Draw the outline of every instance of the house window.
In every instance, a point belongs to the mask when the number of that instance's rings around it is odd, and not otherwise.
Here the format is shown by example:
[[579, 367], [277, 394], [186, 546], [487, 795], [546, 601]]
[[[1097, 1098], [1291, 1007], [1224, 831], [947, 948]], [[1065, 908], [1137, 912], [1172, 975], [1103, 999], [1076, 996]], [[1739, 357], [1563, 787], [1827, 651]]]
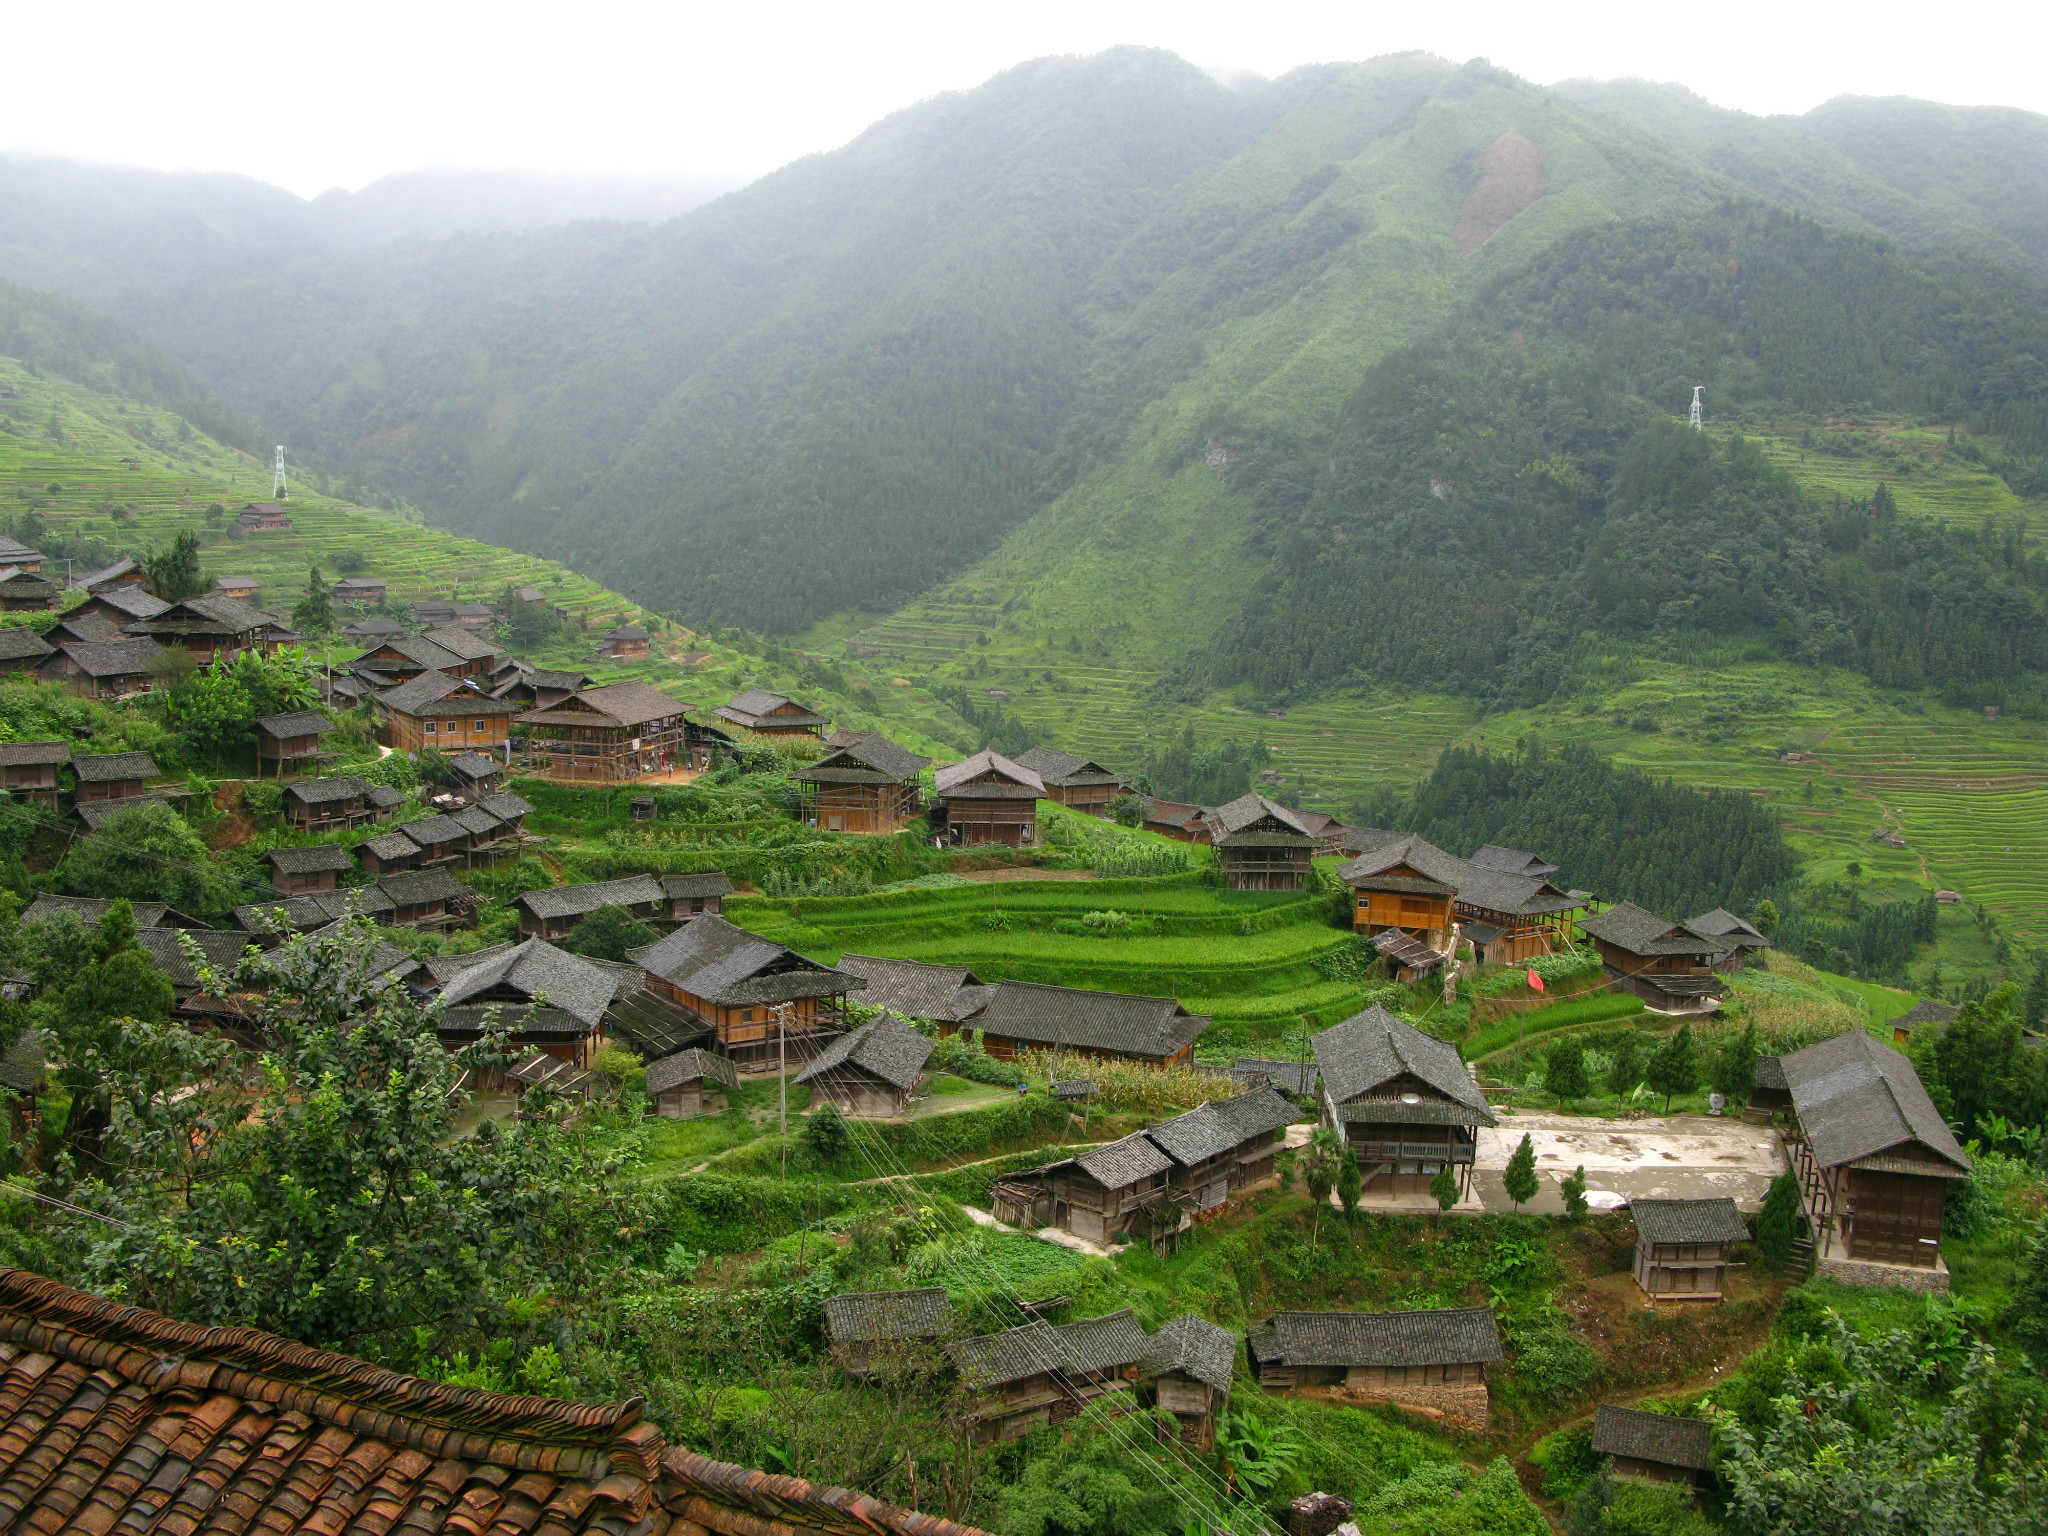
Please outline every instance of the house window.
[[445, 722], [444, 729], [445, 733], [455, 733], [459, 731], [459, 721], [453, 720]]
[[484, 719], [478, 719], [473, 722], [473, 727], [476, 732], [483, 732], [486, 728]]
[[438, 723], [432, 720], [424, 722], [424, 733], [429, 734], [436, 734], [438, 731]]

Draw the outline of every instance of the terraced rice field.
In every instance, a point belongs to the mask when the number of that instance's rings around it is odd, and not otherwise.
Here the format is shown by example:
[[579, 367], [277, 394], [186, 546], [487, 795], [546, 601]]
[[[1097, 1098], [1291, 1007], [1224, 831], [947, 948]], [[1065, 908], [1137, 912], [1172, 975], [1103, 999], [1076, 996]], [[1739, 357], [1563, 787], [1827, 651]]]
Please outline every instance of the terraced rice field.
[[[1853, 451], [1831, 452], [1802, 446], [1798, 431], [1765, 429], [1748, 434], [1775, 463], [1816, 496], [1867, 500], [1881, 483], [1888, 485], [1902, 514], [1944, 520], [1959, 526], [1973, 526], [1985, 520], [2020, 521], [2036, 532], [2048, 531], [2048, 501], [2020, 496], [1986, 466], [1957, 457], [1948, 450], [1946, 426], [1920, 426], [1894, 421], [1875, 421], [1866, 425], [1838, 428], [1821, 435], [1833, 446]], [[1995, 450], [1995, 440], [1985, 439], [1978, 446], [1987, 451]]]

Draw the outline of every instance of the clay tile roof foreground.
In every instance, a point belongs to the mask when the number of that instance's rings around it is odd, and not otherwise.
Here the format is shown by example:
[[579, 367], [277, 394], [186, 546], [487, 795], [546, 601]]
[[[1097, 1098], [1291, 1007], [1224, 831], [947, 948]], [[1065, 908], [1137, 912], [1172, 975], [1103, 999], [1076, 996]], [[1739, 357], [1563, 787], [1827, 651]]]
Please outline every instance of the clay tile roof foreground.
[[1237, 1344], [1236, 1335], [1190, 1312], [1167, 1321], [1150, 1340], [1141, 1359], [1142, 1373], [1148, 1377], [1177, 1372], [1186, 1374], [1217, 1390], [1228, 1393], [1233, 1383]]
[[436, 1384], [248, 1328], [208, 1328], [106, 1301], [19, 1269], [0, 1270], [0, 1441], [12, 1450], [1, 1495], [9, 1529], [204, 1530], [217, 1536], [280, 1530], [528, 1533], [755, 1536], [769, 1530], [833, 1536], [984, 1536], [971, 1528], [884, 1504], [857, 1493], [721, 1463], [669, 1445], [638, 1404], [595, 1406]]
[[158, 773], [157, 766], [147, 752], [129, 751], [109, 754], [89, 754], [74, 756], [71, 765], [79, 781], [83, 783], [119, 782], [155, 777]]
[[1709, 1422], [1608, 1404], [1597, 1405], [1591, 1448], [1597, 1455], [1613, 1455], [1697, 1470], [1709, 1468], [1712, 1427]]
[[1330, 1102], [1340, 1106], [1351, 1100], [1371, 1098], [1400, 1103], [1404, 1095], [1397, 1085], [1404, 1077], [1428, 1087], [1467, 1113], [1451, 1123], [1495, 1125], [1496, 1121], [1456, 1046], [1429, 1036], [1377, 1005], [1311, 1038], [1310, 1043]]
[[819, 1053], [793, 1081], [800, 1084], [821, 1081], [828, 1075], [852, 1067], [907, 1093], [916, 1086], [927, 1060], [936, 1048], [936, 1042], [888, 1012], [842, 1036]]

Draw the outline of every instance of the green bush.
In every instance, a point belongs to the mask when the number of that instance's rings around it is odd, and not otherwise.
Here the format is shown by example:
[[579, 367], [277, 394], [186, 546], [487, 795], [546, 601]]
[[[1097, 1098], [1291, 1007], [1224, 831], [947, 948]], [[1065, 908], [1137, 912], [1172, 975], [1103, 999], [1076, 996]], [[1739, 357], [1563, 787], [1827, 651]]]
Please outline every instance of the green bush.
[[280, 815], [283, 807], [284, 786], [275, 782], [252, 782], [244, 783], [241, 797], [244, 810], [253, 817], [268, 818]]
[[1521, 1332], [1517, 1342], [1517, 1354], [1512, 1371], [1516, 1381], [1531, 1398], [1549, 1403], [1574, 1395], [1599, 1377], [1605, 1366], [1596, 1352], [1561, 1326], [1548, 1324]]

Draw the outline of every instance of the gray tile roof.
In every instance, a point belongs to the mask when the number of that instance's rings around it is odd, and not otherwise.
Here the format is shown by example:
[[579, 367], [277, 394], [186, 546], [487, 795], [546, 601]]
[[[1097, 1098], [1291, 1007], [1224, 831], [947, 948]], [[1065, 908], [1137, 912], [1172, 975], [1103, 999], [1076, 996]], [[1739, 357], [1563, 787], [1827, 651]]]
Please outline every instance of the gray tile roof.
[[1090, 759], [1045, 747], [1035, 747], [1015, 757], [1016, 764], [1038, 774], [1045, 784], [1069, 787], [1105, 784], [1124, 784], [1124, 778]]
[[[940, 767], [935, 773], [934, 784], [939, 795], [955, 794], [965, 798], [1043, 798], [1045, 785], [1036, 773], [990, 750], [985, 750], [960, 761]], [[966, 781], [991, 772], [1002, 782], [993, 785], [973, 785]]]
[[1278, 824], [1273, 830], [1293, 833], [1305, 838], [1312, 836], [1308, 828], [1293, 811], [1253, 791], [1212, 810], [1208, 816], [1220, 829], [1226, 839], [1256, 828], [1258, 824], [1269, 819]]
[[1970, 1172], [1971, 1163], [1926, 1092], [1908, 1058], [1854, 1028], [1847, 1033], [1779, 1058], [1802, 1132], [1821, 1167], [1834, 1167], [1915, 1142], [1961, 1175]]
[[265, 856], [277, 871], [288, 874], [347, 870], [353, 866], [351, 850], [337, 843], [310, 846], [274, 848]]
[[[716, 711], [719, 716], [741, 724], [751, 724], [753, 720], [768, 716], [782, 706], [796, 701], [760, 688], [752, 688], [742, 692]], [[790, 725], [827, 723], [824, 718], [800, 705], [801, 714], [780, 717], [779, 723]]]
[[170, 806], [168, 798], [161, 794], [142, 794], [107, 800], [75, 802], [73, 812], [89, 831], [98, 833], [109, 820], [126, 812], [148, 805]]
[[45, 639], [53, 647], [70, 640], [93, 644], [109, 644], [122, 642], [128, 639], [118, 627], [102, 613], [87, 609], [78, 609], [64, 616], [48, 633]]
[[1464, 875], [1456, 882], [1458, 899], [1464, 903], [1494, 912], [1519, 915], [1532, 915], [1577, 909], [1585, 904], [1543, 877], [1509, 873], [1468, 864]]
[[1641, 1241], [1655, 1245], [1670, 1244], [1735, 1243], [1747, 1241], [1749, 1234], [1732, 1197], [1689, 1199], [1655, 1199], [1638, 1197], [1630, 1200], [1629, 1209]]
[[1168, 1171], [1173, 1165], [1173, 1159], [1142, 1130], [1114, 1142], [1078, 1154], [1071, 1160], [1098, 1183], [1109, 1189], [1123, 1188]]
[[[647, 987], [647, 974], [636, 966], [622, 966], [620, 987], [608, 1011], [611, 1028], [618, 1037], [646, 1059], [658, 1061], [706, 1039], [711, 1029], [695, 1012]], [[593, 962], [610, 967], [611, 962]]]
[[206, 962], [218, 970], [233, 971], [252, 942], [249, 933], [235, 930], [182, 930], [160, 927], [138, 928], [137, 940], [180, 992], [198, 989], [201, 980], [182, 948], [181, 935], [187, 933], [199, 947]]
[[1157, 1059], [1171, 1057], [1193, 1042], [1210, 1025], [1209, 1017], [1188, 1014], [1175, 999], [1059, 987], [1046, 984], [1005, 980], [996, 986], [978, 1023], [985, 1032], [1040, 1044], [1083, 1047]]
[[237, 925], [247, 931], [268, 934], [270, 914], [282, 909], [290, 928], [301, 933], [324, 927], [347, 915], [351, 907], [373, 921], [394, 911], [392, 900], [375, 884], [359, 888], [306, 893], [248, 904], [234, 909], [232, 915]]
[[436, 814], [400, 824], [397, 830], [402, 831], [423, 849], [435, 846], [465, 841], [469, 835], [465, 828], [445, 814]]
[[1056, 1330], [1070, 1355], [1082, 1370], [1094, 1373], [1112, 1372], [1138, 1363], [1149, 1340], [1132, 1309], [1126, 1308], [1110, 1314], [1061, 1325]]
[[862, 1343], [939, 1337], [952, 1328], [951, 1302], [943, 1288], [933, 1288], [843, 1294], [826, 1299], [825, 1315], [832, 1344]]
[[1295, 1097], [1309, 1097], [1315, 1093], [1320, 1076], [1315, 1062], [1282, 1061], [1262, 1058], [1239, 1057], [1232, 1068], [1233, 1074], [1260, 1073], [1265, 1075], [1274, 1088]]
[[1500, 1361], [1504, 1356], [1492, 1310], [1477, 1307], [1369, 1313], [1350, 1312], [1276, 1313], [1269, 1322], [1281, 1360], [1288, 1366], [1387, 1367]]
[[1361, 1096], [1343, 1102], [1336, 1107], [1336, 1119], [1347, 1124], [1407, 1124], [1473, 1126], [1496, 1123], [1489, 1113], [1467, 1105], [1417, 1094], [1412, 1104], [1402, 1097], [1384, 1096]]
[[621, 625], [610, 631], [602, 638], [606, 640], [642, 640], [651, 638], [648, 631], [637, 625], [628, 623]]
[[1228, 1393], [1233, 1385], [1237, 1343], [1236, 1335], [1190, 1312], [1167, 1321], [1148, 1341], [1140, 1360], [1141, 1373], [1146, 1379], [1173, 1373], [1185, 1374], [1218, 1391]]
[[446, 954], [430, 957], [423, 962], [423, 967], [433, 987], [442, 987], [465, 971], [483, 962], [507, 955], [519, 945], [510, 942], [459, 954]]
[[1761, 1056], [1756, 1059], [1753, 1077], [1755, 1087], [1779, 1091], [1788, 1091], [1782, 1065], [1782, 1058], [1778, 1056]]
[[335, 730], [335, 724], [316, 711], [307, 710], [282, 713], [260, 718], [255, 722], [260, 730], [273, 738], [282, 739], [321, 734]]
[[137, 621], [146, 621], [157, 617], [169, 611], [171, 605], [142, 589], [139, 584], [125, 583], [93, 593], [94, 599]]
[[[115, 581], [140, 570], [138, 563], [133, 557], [123, 557], [108, 566], [97, 571], [77, 574], [69, 582], [70, 589], [76, 591], [91, 591], [94, 586]], [[4, 551], [0, 551], [0, 557], [4, 557]]]
[[1694, 1470], [1707, 1470], [1711, 1464], [1712, 1427], [1710, 1422], [1608, 1404], [1598, 1404], [1590, 1449], [1597, 1455], [1624, 1457]]
[[1582, 931], [1633, 954], [1642, 955], [1701, 955], [1717, 952], [1721, 947], [1716, 941], [1688, 932], [1683, 925], [1624, 900], [1603, 912], [1582, 920], [1579, 925]]
[[966, 966], [944, 965], [842, 952], [837, 964], [839, 970], [865, 978], [869, 984], [862, 994], [862, 1002], [887, 1008], [908, 1017], [957, 1022], [968, 1015], [962, 1009], [980, 1007], [979, 993], [963, 999], [962, 987], [979, 987], [979, 980]]
[[47, 1067], [44, 1049], [44, 1033], [33, 1029], [23, 1033], [0, 1056], [0, 1085], [18, 1092], [31, 1094], [40, 1092], [45, 1087]]
[[53, 653], [55, 648], [33, 630], [25, 626], [11, 625], [0, 627], [0, 660], [39, 659]]
[[502, 704], [474, 690], [467, 681], [430, 668], [410, 680], [377, 693], [377, 702], [382, 706], [400, 714], [417, 715], [453, 696], [463, 696], [460, 708], [467, 710], [472, 702]]
[[157, 776], [159, 770], [150, 754], [139, 750], [106, 754], [78, 754], [73, 756], [71, 765], [80, 783], [104, 783], [145, 779]]
[[310, 805], [325, 804], [364, 796], [367, 787], [364, 780], [355, 775], [342, 775], [297, 782], [289, 786], [286, 792], [289, 797]]
[[577, 700], [602, 712], [627, 728], [685, 714], [691, 706], [644, 683], [627, 681], [585, 689], [573, 695]]
[[619, 879], [535, 890], [520, 895], [512, 903], [543, 919], [586, 915], [606, 906], [629, 906], [662, 902], [666, 897], [661, 885], [653, 876], [637, 875]]
[[1239, 1140], [1232, 1127], [1221, 1118], [1212, 1104], [1204, 1104], [1151, 1127], [1145, 1133], [1164, 1151], [1181, 1165], [1190, 1167], [1232, 1150]]
[[[1356, 885], [1381, 877], [1397, 866], [1405, 865], [1447, 893], [1455, 891], [1460, 880], [1469, 874], [1469, 865], [1415, 834], [1388, 835], [1385, 841], [1370, 841], [1364, 850], [1337, 870], [1338, 878], [1346, 884]], [[1353, 829], [1363, 837], [1378, 838], [1374, 829]], [[1346, 844], [1355, 839], [1347, 834]]]
[[517, 818], [533, 813], [535, 807], [514, 791], [502, 790], [480, 798], [476, 805], [508, 824]]
[[369, 888], [377, 890], [395, 905], [419, 905], [438, 900], [452, 900], [466, 895], [469, 889], [444, 869], [405, 871], [384, 875]]
[[1408, 1076], [1481, 1117], [1476, 1123], [1493, 1125], [1497, 1122], [1455, 1046], [1427, 1035], [1377, 1005], [1310, 1039], [1327, 1096], [1335, 1103], [1374, 1095], [1374, 1090]]
[[365, 793], [366, 803], [378, 809], [390, 809], [404, 803], [408, 796], [402, 791], [390, 786], [371, 784], [366, 786]]
[[1556, 873], [1559, 867], [1530, 852], [1498, 845], [1487, 844], [1481, 847], [1470, 856], [1467, 863], [1502, 872], [1526, 876], [1546, 876]]
[[505, 829], [505, 824], [487, 811], [478, 806], [468, 806], [448, 813], [448, 819], [464, 829], [479, 843], [495, 840]]
[[90, 677], [131, 676], [149, 672], [153, 664], [165, 655], [164, 648], [151, 639], [138, 638], [114, 642], [94, 643], [78, 641], [64, 641], [57, 648], [83, 672]]
[[451, 756], [447, 763], [451, 770], [464, 778], [472, 781], [497, 775], [505, 771], [504, 765], [496, 758], [478, 752], [463, 752]]
[[61, 765], [71, 761], [71, 749], [67, 743], [59, 741], [0, 743], [0, 767], [13, 767], [43, 765]]
[[236, 599], [215, 593], [207, 593], [183, 600], [156, 617], [166, 630], [177, 628], [181, 619], [194, 617], [204, 620], [208, 626], [236, 634], [277, 624], [275, 617]]
[[791, 776], [799, 781], [819, 783], [902, 783], [915, 779], [931, 759], [910, 752], [879, 734], [871, 734], [852, 745], [841, 747]]
[[536, 938], [511, 947], [506, 953], [470, 966], [447, 983], [441, 996], [444, 1006], [452, 1008], [494, 987], [505, 986], [530, 998], [544, 994], [549, 1007], [574, 1017], [588, 1028], [596, 1029], [618, 988], [619, 978], [613, 973]]
[[664, 892], [671, 899], [703, 899], [730, 894], [733, 889], [732, 881], [724, 872], [715, 870], [689, 874], [678, 874], [659, 877]]
[[500, 654], [497, 647], [463, 626], [450, 625], [427, 630], [421, 638], [449, 652], [462, 661], [487, 660]]
[[1902, 1026], [1910, 1030], [1921, 1023], [1946, 1024], [1953, 1021], [1959, 1010], [1957, 1006], [1930, 1000], [1922, 1000], [1906, 1013], [1892, 1020], [1894, 1027]]
[[422, 852], [422, 848], [402, 831], [394, 831], [364, 840], [359, 846], [360, 849], [366, 850], [382, 862], [389, 862], [413, 858]]
[[1226, 1099], [1212, 1101], [1209, 1107], [1229, 1129], [1239, 1144], [1262, 1138], [1269, 1138], [1274, 1131], [1300, 1122], [1304, 1115], [1282, 1094], [1269, 1087], [1250, 1090]]
[[650, 1063], [646, 1070], [646, 1092], [656, 1094], [693, 1081], [714, 1081], [732, 1090], [738, 1087], [737, 1072], [731, 1060], [713, 1051], [698, 1048], [686, 1048]]
[[800, 1083], [819, 1081], [828, 1074], [854, 1068], [905, 1092], [915, 1088], [927, 1060], [936, 1048], [936, 1042], [887, 1011], [878, 1018], [843, 1035], [824, 1048], [793, 1081]]
[[743, 931], [719, 916], [705, 913], [633, 957], [642, 967], [686, 992], [725, 1007], [786, 1001], [805, 996], [824, 996], [864, 988], [863, 980], [814, 963], [788, 949]]
[[1736, 941], [1739, 947], [1755, 948], [1769, 946], [1769, 939], [1750, 923], [1723, 908], [1716, 908], [1709, 912], [1687, 920], [1684, 926], [1696, 933]]
[[[95, 927], [102, 922], [113, 903], [113, 899], [81, 898], [42, 893], [38, 895], [22, 915], [23, 921], [47, 918], [64, 911], [75, 913], [85, 922]], [[165, 904], [150, 902], [132, 902], [131, 906], [138, 929], [170, 925], [168, 919], [179, 914]], [[190, 926], [204, 927], [195, 920], [187, 920]]]
[[1024, 1325], [1001, 1332], [954, 1341], [947, 1349], [965, 1386], [975, 1389], [997, 1386], [1043, 1373], [1064, 1372], [1078, 1374], [1079, 1366], [1067, 1350], [1057, 1330], [1040, 1318]]

